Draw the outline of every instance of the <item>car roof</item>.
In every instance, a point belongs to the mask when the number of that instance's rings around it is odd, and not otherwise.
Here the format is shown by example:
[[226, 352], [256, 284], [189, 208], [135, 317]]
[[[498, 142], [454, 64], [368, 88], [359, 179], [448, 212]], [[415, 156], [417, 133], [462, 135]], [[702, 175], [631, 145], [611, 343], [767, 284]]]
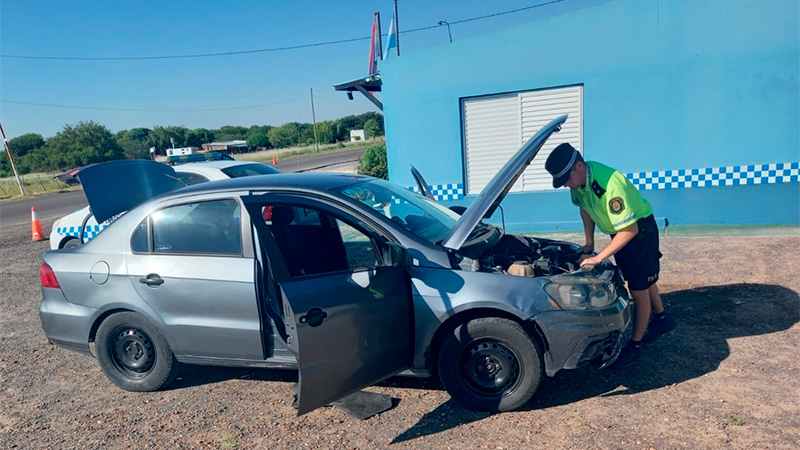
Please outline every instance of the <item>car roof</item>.
[[222, 160], [218, 161], [211, 161], [186, 163], [173, 166], [173, 169], [177, 172], [192, 172], [219, 177], [229, 178], [227, 176], [221, 173], [222, 170], [230, 167], [255, 164], [266, 165], [262, 163], [253, 161], [229, 160]]
[[371, 177], [361, 175], [315, 172], [317, 173], [284, 173], [243, 177], [214, 181], [207, 183], [201, 183], [179, 189], [175, 194], [194, 194], [230, 190], [257, 190], [265, 188], [308, 188], [318, 190], [327, 190], [355, 184], [371, 179]]

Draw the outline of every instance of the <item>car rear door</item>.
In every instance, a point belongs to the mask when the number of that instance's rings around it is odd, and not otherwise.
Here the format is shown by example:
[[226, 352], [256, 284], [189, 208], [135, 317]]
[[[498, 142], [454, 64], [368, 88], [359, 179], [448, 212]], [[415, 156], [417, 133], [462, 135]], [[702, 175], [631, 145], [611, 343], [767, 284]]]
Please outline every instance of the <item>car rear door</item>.
[[[405, 251], [396, 244], [388, 242], [358, 218], [319, 201], [306, 199], [298, 196], [266, 194], [242, 197], [252, 221], [257, 249], [261, 250], [259, 261], [263, 268], [257, 288], [258, 294], [270, 308], [270, 316], [284, 329], [287, 346], [297, 357], [299, 370], [298, 415], [304, 414], [403, 371], [411, 366], [413, 351], [413, 315], [410, 283], [404, 260]], [[287, 208], [294, 208], [286, 222], [304, 234], [291, 236], [277, 231], [278, 216]], [[359, 263], [352, 254], [370, 248], [375, 251], [373, 263]], [[317, 265], [304, 271], [291, 266], [298, 264], [297, 259], [327, 264], [328, 268]], [[331, 262], [343, 255], [344, 248], [346, 263]], [[262, 213], [268, 206], [271, 212], [266, 221]], [[331, 230], [340, 232], [339, 237], [331, 234]], [[325, 237], [314, 244], [315, 237]], [[312, 254], [324, 250], [326, 254]]]
[[238, 199], [225, 196], [176, 202], [159, 209], [139, 224], [131, 238], [131, 252], [127, 257], [126, 265], [130, 280], [140, 297], [162, 318], [171, 338], [171, 345], [176, 354], [187, 357], [212, 358], [223, 360], [264, 360], [266, 355], [259, 309], [253, 289], [254, 260], [243, 251], [242, 241], [251, 239], [241, 224], [240, 205]]

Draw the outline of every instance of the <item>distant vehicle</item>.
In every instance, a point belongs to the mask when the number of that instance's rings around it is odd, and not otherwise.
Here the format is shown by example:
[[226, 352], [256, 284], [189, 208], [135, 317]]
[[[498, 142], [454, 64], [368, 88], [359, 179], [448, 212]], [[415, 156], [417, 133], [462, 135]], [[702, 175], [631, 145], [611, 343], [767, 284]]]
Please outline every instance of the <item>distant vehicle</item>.
[[201, 149], [198, 147], [183, 147], [181, 148], [172, 148], [166, 149], [166, 153], [167, 157], [186, 155], [194, 154]]
[[[171, 164], [175, 166], [174, 171], [181, 184], [188, 186], [204, 182], [248, 176], [281, 173], [278, 169], [262, 163], [247, 161], [238, 161], [230, 159], [193, 162], [203, 160], [206, 156], [196, 155], [176, 156], [170, 159]], [[55, 221], [50, 234], [50, 248], [55, 249], [76, 247], [93, 238], [110, 224], [113, 218], [98, 224], [88, 205]], [[84, 237], [81, 240], [81, 230]], [[79, 174], [77, 169], [72, 169]], [[70, 174], [73, 178], [75, 173]]]
[[[50, 343], [89, 354], [92, 341], [100, 368], [115, 385], [130, 391], [153, 391], [167, 386], [177, 376], [181, 363], [209, 365], [299, 369], [298, 414], [306, 413], [398, 373], [427, 377], [437, 373], [448, 394], [471, 409], [506, 412], [520, 407], [534, 395], [543, 376], [585, 365], [600, 369], [615, 361], [632, 318], [620, 271], [608, 261], [589, 270], [578, 269], [578, 244], [514, 235], [481, 220], [494, 211], [551, 134], [567, 119], [564, 115], [544, 127], [513, 156], [460, 216], [440, 203], [388, 181], [365, 176], [315, 173], [281, 174], [205, 183], [172, 191], [158, 183], [170, 167], [146, 161], [154, 173], [143, 189], [127, 183], [124, 167], [107, 166], [93, 171], [95, 178], [120, 181], [119, 197], [109, 198], [92, 188], [92, 172], [84, 180], [88, 200], [101, 219], [128, 210], [95, 239], [78, 248], [45, 252], [41, 269], [42, 299], [39, 316]], [[132, 208], [126, 202], [145, 191], [156, 196]]]
[[80, 168], [76, 168], [60, 173], [52, 177], [59, 180], [64, 183], [68, 186], [76, 186], [80, 184], [79, 180], [76, 177], [77, 173], [79, 172]]

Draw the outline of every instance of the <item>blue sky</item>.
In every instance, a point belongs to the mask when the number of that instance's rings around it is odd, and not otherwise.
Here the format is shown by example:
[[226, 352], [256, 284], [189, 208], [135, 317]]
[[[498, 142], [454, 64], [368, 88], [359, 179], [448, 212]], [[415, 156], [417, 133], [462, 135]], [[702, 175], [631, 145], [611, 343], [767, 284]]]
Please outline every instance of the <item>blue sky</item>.
[[[309, 89], [313, 87], [317, 121], [378, 110], [359, 94], [351, 101], [331, 86], [367, 75], [369, 40], [292, 50], [203, 58], [101, 61], [15, 58], [9, 56], [41, 56], [98, 58], [187, 55], [267, 49], [364, 37], [369, 35], [374, 11], [381, 12], [383, 33], [387, 33], [392, 15], [392, 0], [288, 1], [264, 0], [191, 1], [103, 0], [5, 0], [0, 3], [0, 99], [0, 119], [9, 139], [32, 131], [49, 138], [69, 124], [92, 120], [108, 127], [112, 132], [137, 127], [181, 125], [191, 128], [217, 128], [224, 125], [279, 125], [291, 121], [312, 122]], [[399, 0], [400, 31], [436, 25], [440, 19], [452, 22], [540, 4], [549, 0], [458, 1]], [[597, 0], [565, 0], [551, 5], [451, 26], [454, 42], [602, 1]], [[400, 35], [401, 56], [448, 43], [447, 28], [441, 27]]]

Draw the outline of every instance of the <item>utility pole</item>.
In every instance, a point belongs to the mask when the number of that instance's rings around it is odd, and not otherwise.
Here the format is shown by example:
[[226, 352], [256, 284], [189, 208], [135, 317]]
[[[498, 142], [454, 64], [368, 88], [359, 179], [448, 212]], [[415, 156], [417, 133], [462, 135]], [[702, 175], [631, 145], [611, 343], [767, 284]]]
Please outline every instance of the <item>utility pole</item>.
[[313, 88], [310, 88], [311, 100], [312, 117], [314, 134], [315, 144], [315, 149], [318, 154], [319, 151], [316, 124], [315, 118], [315, 114], [313, 96]]
[[26, 192], [20, 178], [17, 170], [14, 163], [12, 154], [5, 134], [1, 124], [0, 125], [0, 133], [2, 136], [7, 154], [15, 176], [17, 182], [22, 196], [27, 193]]

